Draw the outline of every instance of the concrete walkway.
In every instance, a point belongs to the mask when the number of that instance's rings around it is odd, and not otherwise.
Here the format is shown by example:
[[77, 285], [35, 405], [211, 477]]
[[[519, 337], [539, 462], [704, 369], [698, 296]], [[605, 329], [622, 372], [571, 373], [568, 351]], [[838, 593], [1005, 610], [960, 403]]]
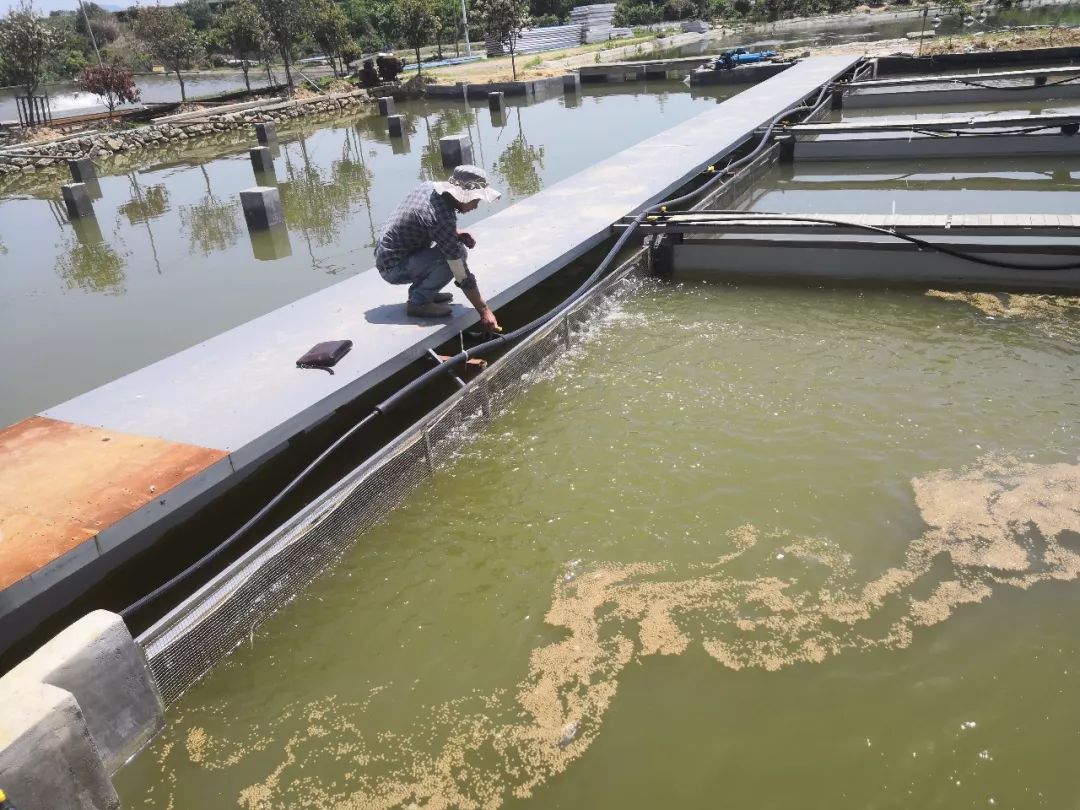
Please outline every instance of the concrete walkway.
[[[0, 587], [0, 649], [88, 586], [88, 565], [95, 578], [150, 544], [183, 508], [224, 490], [238, 475], [271, 455], [287, 441], [478, 320], [473, 309], [458, 303], [450, 320], [434, 323], [408, 319], [403, 312], [404, 287], [390, 287], [371, 269], [42, 413], [39, 417], [0, 432]], [[665, 198], [768, 121], [855, 65], [857, 56], [810, 59], [668, 131], [644, 141], [471, 227], [479, 245], [469, 260], [491, 305], [497, 309], [604, 240], [619, 218]], [[331, 374], [295, 368], [295, 360], [316, 342], [350, 338], [356, 345]]]

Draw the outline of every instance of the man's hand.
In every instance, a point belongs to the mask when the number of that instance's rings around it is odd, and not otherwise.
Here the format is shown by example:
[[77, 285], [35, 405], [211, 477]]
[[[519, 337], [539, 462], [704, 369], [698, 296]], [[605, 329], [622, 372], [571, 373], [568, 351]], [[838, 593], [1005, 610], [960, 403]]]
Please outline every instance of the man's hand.
[[503, 331], [498, 322], [494, 314], [490, 308], [485, 307], [480, 313], [481, 319], [481, 325], [484, 330], [491, 333], [497, 333]]
[[472, 235], [466, 232], [458, 232], [458, 240], [463, 243], [468, 249], [474, 249], [476, 245], [476, 241]]

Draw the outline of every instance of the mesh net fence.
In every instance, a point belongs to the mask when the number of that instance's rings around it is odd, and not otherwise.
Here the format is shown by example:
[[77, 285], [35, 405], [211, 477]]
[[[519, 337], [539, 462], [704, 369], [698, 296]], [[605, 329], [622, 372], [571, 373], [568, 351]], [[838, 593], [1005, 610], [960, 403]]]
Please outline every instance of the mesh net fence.
[[173, 703], [229, 652], [252, 635], [256, 627], [289, 602], [356, 542], [359, 537], [402, 503], [411, 491], [442, 467], [450, 463], [464, 444], [526, 389], [578, 338], [597, 311], [629, 288], [629, 279], [645, 267], [647, 255], [641, 250], [565, 313], [540, 329], [493, 363], [482, 375], [422, 419], [388, 447], [359, 466], [313, 504], [263, 540], [139, 637], [165, 703]]

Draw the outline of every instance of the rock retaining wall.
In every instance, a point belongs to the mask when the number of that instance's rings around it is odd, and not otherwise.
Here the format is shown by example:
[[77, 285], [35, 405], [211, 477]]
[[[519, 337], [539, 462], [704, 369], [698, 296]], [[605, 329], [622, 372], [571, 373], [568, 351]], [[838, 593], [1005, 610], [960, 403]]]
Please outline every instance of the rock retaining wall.
[[336, 114], [368, 104], [371, 99], [366, 91], [360, 90], [352, 93], [331, 95], [293, 101], [275, 102], [254, 107], [243, 105], [245, 109], [208, 110], [171, 117], [150, 125], [133, 129], [80, 134], [49, 141], [27, 143], [0, 149], [0, 182], [38, 170], [65, 166], [67, 160], [88, 157], [97, 161], [133, 151], [180, 144], [184, 142], [252, 126], [255, 122], [272, 122], [285, 124], [295, 119]]

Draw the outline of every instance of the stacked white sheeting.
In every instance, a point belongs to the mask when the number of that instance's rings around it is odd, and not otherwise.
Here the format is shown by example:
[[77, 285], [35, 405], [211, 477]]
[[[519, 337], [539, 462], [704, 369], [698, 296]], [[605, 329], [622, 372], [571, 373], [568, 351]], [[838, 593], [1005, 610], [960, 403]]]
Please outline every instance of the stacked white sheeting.
[[[515, 49], [515, 53], [525, 54], [564, 48], [576, 47], [582, 43], [582, 28], [579, 24], [563, 25], [522, 30], [518, 38]], [[487, 45], [487, 56], [499, 56], [509, 54], [509, 44], [488, 40]]]
[[587, 44], [606, 41], [610, 39], [632, 36], [630, 29], [613, 27], [616, 5], [612, 3], [574, 7], [571, 12], [571, 21], [582, 25], [584, 30], [583, 41]]
[[[617, 28], [613, 26], [616, 4], [609, 3], [575, 7], [571, 12], [571, 24], [562, 26], [553, 26], [523, 30], [516, 41], [515, 53], [525, 54], [553, 50], [633, 36], [630, 28]], [[509, 44], [492, 41], [487, 41], [487, 55], [493, 57], [509, 54]]]

